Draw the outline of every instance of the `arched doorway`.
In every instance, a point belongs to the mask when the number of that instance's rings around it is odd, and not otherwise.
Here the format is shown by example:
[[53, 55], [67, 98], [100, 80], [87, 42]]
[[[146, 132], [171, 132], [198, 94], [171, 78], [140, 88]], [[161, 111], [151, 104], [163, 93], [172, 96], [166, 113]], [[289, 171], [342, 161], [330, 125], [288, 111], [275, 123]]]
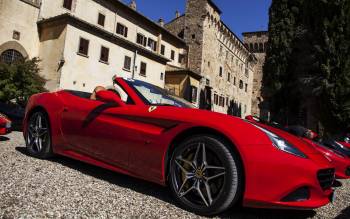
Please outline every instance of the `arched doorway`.
[[9, 64], [19, 61], [24, 59], [23, 55], [18, 51], [13, 49], [9, 49], [7, 50], [6, 50], [0, 54], [0, 62], [3, 62]]

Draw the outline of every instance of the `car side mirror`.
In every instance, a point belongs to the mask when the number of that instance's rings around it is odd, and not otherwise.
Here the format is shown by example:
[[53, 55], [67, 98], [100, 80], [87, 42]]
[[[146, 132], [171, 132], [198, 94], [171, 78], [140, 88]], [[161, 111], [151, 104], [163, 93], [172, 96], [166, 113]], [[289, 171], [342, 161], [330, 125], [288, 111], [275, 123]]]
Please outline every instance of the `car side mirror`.
[[125, 104], [118, 95], [111, 91], [105, 90], [101, 91], [98, 91], [96, 94], [96, 99], [103, 102], [108, 103], [115, 103], [119, 106], [125, 106]]

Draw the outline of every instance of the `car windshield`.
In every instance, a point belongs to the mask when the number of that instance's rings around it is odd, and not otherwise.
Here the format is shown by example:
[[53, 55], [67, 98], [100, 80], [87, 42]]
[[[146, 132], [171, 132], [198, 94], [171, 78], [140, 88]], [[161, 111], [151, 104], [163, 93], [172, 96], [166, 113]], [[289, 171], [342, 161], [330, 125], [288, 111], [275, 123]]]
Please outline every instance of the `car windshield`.
[[132, 87], [145, 103], [149, 105], [164, 106], [171, 106], [187, 108], [194, 108], [194, 106], [190, 103], [183, 99], [170, 95], [167, 91], [163, 89], [145, 82], [136, 80], [126, 80], [130, 87]]

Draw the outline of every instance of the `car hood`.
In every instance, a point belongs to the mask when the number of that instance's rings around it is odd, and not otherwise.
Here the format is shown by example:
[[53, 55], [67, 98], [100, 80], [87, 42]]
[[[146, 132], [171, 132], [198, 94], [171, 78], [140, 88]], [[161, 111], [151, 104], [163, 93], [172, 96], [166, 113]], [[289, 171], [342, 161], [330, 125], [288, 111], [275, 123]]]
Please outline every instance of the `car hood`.
[[318, 150], [312, 145], [306, 142], [301, 138], [293, 135], [287, 132], [280, 129], [275, 128], [267, 125], [255, 122], [252, 122], [255, 124], [268, 130], [284, 139], [297, 148], [302, 152], [307, 155], [312, 155], [310, 154], [319, 155], [322, 153]]

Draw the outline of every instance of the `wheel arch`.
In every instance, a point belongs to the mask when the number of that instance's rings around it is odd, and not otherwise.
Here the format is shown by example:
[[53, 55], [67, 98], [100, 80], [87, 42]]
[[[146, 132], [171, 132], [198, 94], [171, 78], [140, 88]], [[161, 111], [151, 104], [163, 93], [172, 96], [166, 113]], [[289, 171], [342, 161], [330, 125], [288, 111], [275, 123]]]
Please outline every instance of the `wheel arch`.
[[176, 135], [171, 142], [168, 147], [164, 163], [164, 172], [165, 180], [166, 184], [168, 182], [169, 170], [170, 162], [172, 154], [177, 146], [182, 142], [188, 138], [195, 135], [208, 135], [213, 136], [224, 142], [224, 143], [229, 146], [227, 148], [231, 151], [229, 152], [234, 153], [238, 156], [241, 168], [242, 173], [243, 187], [243, 194], [245, 190], [245, 170], [242, 156], [239, 151], [237, 147], [228, 136], [217, 130], [212, 128], [202, 126], [200, 127], [192, 127], [188, 129], [184, 130]]

